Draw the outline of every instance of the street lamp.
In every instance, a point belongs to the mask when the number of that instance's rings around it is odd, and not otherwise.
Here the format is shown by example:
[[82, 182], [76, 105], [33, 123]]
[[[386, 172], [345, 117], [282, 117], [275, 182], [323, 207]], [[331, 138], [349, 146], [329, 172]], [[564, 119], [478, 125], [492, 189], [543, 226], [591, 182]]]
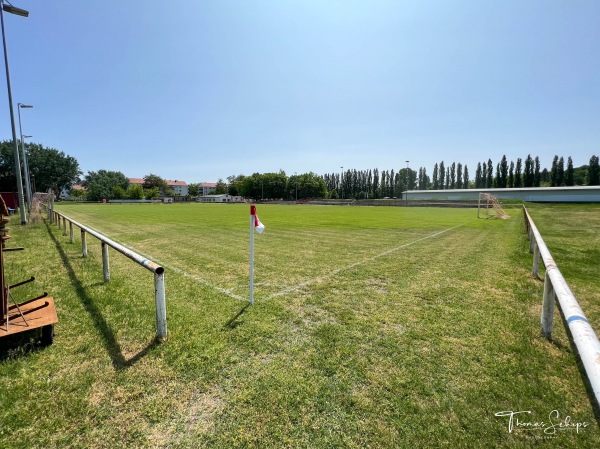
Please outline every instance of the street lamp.
[[26, 220], [24, 206], [23, 190], [21, 172], [15, 125], [10, 77], [9, 66], [5, 33], [4, 20], [3, 11], [25, 17], [28, 17], [29, 12], [11, 5], [5, 4], [4, 0], [0, 0], [2, 7], [0, 10], [0, 19], [2, 35], [6, 74], [7, 85], [11, 124], [13, 143], [13, 150], [15, 162], [15, 175], [16, 177], [19, 205], [21, 225], [26, 225]]
[[341, 178], [340, 182], [341, 194], [341, 198], [343, 201], [343, 184], [344, 170], [342, 165], [341, 168]]
[[409, 162], [408, 160], [406, 161], [407, 165], [407, 174], [406, 191], [406, 205], [408, 205], [408, 199], [409, 181]]
[[24, 138], [29, 138], [33, 136], [24, 136], [22, 132], [22, 125], [20, 111], [23, 108], [33, 108], [33, 105], [26, 105], [18, 102], [18, 107], [19, 129], [21, 138], [21, 142], [23, 169], [24, 174], [25, 178], [25, 194], [27, 201], [27, 206], [28, 212], [31, 212], [31, 206], [32, 196], [30, 179], [29, 168], [28, 160], [24, 145]]

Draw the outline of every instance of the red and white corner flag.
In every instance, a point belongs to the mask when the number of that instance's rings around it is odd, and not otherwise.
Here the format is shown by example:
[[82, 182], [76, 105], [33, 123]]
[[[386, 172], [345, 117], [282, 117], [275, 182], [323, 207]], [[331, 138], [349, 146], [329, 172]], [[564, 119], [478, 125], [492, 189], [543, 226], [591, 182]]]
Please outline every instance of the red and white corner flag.
[[265, 228], [265, 227], [260, 220], [256, 212], [256, 207], [253, 205], [251, 205], [251, 214], [254, 218], [254, 229], [260, 234], [262, 234]]
[[250, 304], [254, 304], [254, 230], [260, 234], [264, 231], [265, 227], [260, 221], [256, 212], [256, 207], [253, 205], [251, 205], [250, 214]]

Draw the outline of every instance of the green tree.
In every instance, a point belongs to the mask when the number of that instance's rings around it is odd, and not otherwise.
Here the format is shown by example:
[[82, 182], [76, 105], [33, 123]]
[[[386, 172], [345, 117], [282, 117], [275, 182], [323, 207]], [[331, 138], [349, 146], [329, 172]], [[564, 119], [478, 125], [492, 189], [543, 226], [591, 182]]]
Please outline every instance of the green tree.
[[222, 178], [219, 178], [216, 184], [216, 188], [215, 189], [214, 194], [218, 195], [227, 193], [227, 186], [223, 180]]
[[79, 188], [75, 189], [76, 188], [71, 188], [69, 192], [69, 199], [75, 201], [85, 201], [87, 198], [87, 191], [84, 189]]
[[482, 167], [480, 161], [477, 165], [476, 169], [475, 178], [475, 188], [479, 189], [480, 188], [482, 187]]
[[532, 158], [529, 154], [525, 161], [525, 166], [523, 176], [523, 186], [526, 187], [533, 187], [533, 172], [534, 166], [533, 168], [534, 163]]
[[600, 172], [599, 159], [597, 155], [593, 155], [589, 161], [588, 172], [588, 185], [592, 186], [595, 185], [600, 185]]
[[122, 187], [118, 185], [114, 187], [113, 186], [111, 199], [118, 199], [120, 200], [125, 198], [126, 196], [126, 190]]
[[159, 189], [160, 192], [165, 193], [170, 189], [167, 184], [166, 180], [159, 176], [154, 174], [149, 174], [144, 177], [143, 189], [151, 189], [155, 187]]
[[151, 200], [152, 199], [156, 199], [160, 196], [160, 192], [158, 187], [152, 187], [154, 188], [147, 189], [143, 189], [143, 192], [145, 199]]
[[199, 195], [200, 187], [199, 183], [192, 183], [188, 185], [188, 195], [194, 197]]
[[98, 172], [90, 171], [85, 177], [83, 184], [88, 189], [88, 200], [93, 201], [98, 201], [104, 198], [113, 199], [115, 187], [120, 187], [123, 189], [127, 189], [129, 184], [129, 180], [123, 173], [114, 171], [100, 170]]
[[442, 160], [439, 165], [439, 189], [443, 190], [445, 187], [445, 176], [446, 176], [444, 163]]
[[463, 174], [462, 169], [463, 171], [462, 164], [460, 163], [457, 164], [456, 179], [456, 188], [458, 189], [462, 189], [463, 187]]
[[538, 156], [537, 155], [534, 161], [534, 165], [533, 186], [536, 187], [540, 187], [541, 185], [541, 179], [540, 164], [540, 160]]
[[130, 184], [126, 192], [126, 198], [134, 200], [140, 200], [144, 198], [144, 191], [142, 186], [138, 184], [136, 184], [130, 183]]
[[493, 184], [493, 165], [491, 159], [488, 159], [487, 168], [487, 179], [486, 186], [487, 188], [491, 188]]
[[511, 161], [509, 168], [507, 185], [509, 188], [513, 188], [514, 186], [514, 167], [515, 169], [514, 163], [515, 162]]
[[557, 176], [557, 186], [563, 186], [564, 184], [565, 173], [564, 162], [564, 158], [561, 156], [558, 163]]
[[469, 177], [469, 173], [467, 165], [464, 165], [463, 172], [463, 188], [466, 189], [470, 188], [469, 182], [470, 183]]
[[434, 165], [432, 179], [433, 177], [433, 188], [434, 190], [438, 190], [439, 189], [438, 170], [438, 165], [436, 162]]
[[559, 158], [556, 154], [553, 159], [552, 165], [551, 168], [551, 186], [554, 187], [558, 186], [558, 162]]
[[487, 163], [483, 161], [482, 168], [481, 183], [480, 188], [486, 188], [487, 186]]
[[[73, 183], [77, 182], [81, 173], [77, 160], [73, 157], [53, 148], [47, 148], [40, 144], [26, 143], [25, 147], [28, 154], [28, 162], [31, 179], [35, 181], [36, 190], [42, 192], [52, 189], [57, 197], [62, 189], [69, 188]], [[16, 191], [16, 186], [14, 155], [12, 141], [8, 140], [0, 142], [0, 189], [7, 191]]]
[[499, 186], [497, 187], [505, 188], [507, 187], [508, 179], [508, 164], [507, 160], [506, 155], [503, 155], [500, 163], [499, 170]]
[[574, 178], [574, 170], [572, 158], [569, 155], [567, 162], [567, 167], [565, 175], [565, 185], [568, 186], [573, 186], [575, 185]]
[[523, 186], [522, 169], [522, 159], [518, 157], [515, 168], [514, 185], [515, 188], [519, 188]]
[[296, 194], [298, 199], [298, 200], [310, 198], [326, 198], [327, 191], [325, 183], [321, 177], [311, 172], [300, 175], [296, 175], [288, 177], [286, 188], [287, 194], [287, 198], [292, 200], [296, 199]]

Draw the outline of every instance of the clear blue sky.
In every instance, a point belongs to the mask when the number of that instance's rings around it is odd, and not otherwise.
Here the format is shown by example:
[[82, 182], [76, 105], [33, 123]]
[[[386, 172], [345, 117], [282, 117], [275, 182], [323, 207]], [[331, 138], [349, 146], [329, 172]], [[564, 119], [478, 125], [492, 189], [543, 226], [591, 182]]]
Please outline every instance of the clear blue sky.
[[[344, 168], [398, 170], [409, 160], [411, 168], [426, 167], [430, 177], [435, 161], [467, 163], [473, 178], [477, 162], [491, 158], [495, 165], [505, 153], [509, 160], [536, 154], [549, 169], [553, 155], [572, 156], [576, 166], [586, 164], [593, 154], [600, 155], [600, 1], [510, 0], [370, 1], [205, 1], [195, 0], [151, 1], [13, 0], [14, 5], [31, 11], [27, 19], [5, 13], [14, 102], [34, 104], [34, 109], [22, 110], [24, 133], [34, 135], [32, 141], [58, 149], [77, 158], [84, 172], [104, 169], [121, 171], [130, 178], [152, 173], [188, 182], [215, 181], [233, 174], [273, 171], [331, 173]], [[4, 75], [0, 87], [0, 138], [10, 139], [10, 124]]]

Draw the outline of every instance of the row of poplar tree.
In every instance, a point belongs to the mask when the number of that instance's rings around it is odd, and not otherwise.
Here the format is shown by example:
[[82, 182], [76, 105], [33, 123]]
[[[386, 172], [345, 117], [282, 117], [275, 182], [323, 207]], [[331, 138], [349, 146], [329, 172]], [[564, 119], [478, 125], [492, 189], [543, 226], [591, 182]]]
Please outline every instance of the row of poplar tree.
[[447, 166], [443, 161], [434, 165], [431, 178], [424, 166], [415, 171], [407, 167], [399, 170], [381, 171], [377, 169], [361, 170], [350, 169], [340, 173], [333, 173], [322, 175], [330, 198], [352, 198], [356, 199], [401, 197], [401, 191], [408, 190], [487, 188], [550, 187], [584, 185], [600, 185], [600, 169], [598, 156], [592, 156], [588, 164], [574, 169], [572, 159], [568, 156], [565, 167], [565, 157], [554, 156], [550, 170], [541, 168], [540, 158], [529, 155], [523, 161], [520, 157], [515, 161], [508, 161], [505, 154], [500, 161], [494, 165], [491, 159], [478, 163], [472, 180], [467, 166], [460, 163], [453, 163]]

